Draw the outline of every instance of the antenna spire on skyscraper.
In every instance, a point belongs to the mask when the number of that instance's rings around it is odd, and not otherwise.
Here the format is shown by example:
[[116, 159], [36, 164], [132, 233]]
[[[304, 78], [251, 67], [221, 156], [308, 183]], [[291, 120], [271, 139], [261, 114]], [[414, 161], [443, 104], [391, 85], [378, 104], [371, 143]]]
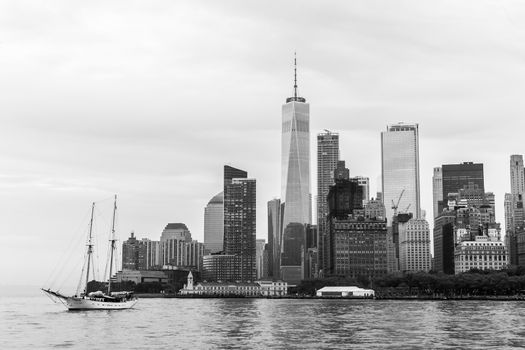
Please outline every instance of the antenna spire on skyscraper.
[[297, 67], [296, 52], [294, 52], [294, 96], [296, 100], [297, 98]]
[[305, 103], [306, 99], [298, 96], [297, 76], [297, 63], [296, 52], [294, 52], [294, 93], [293, 97], [289, 97], [286, 99], [286, 103], [293, 102], [298, 102]]

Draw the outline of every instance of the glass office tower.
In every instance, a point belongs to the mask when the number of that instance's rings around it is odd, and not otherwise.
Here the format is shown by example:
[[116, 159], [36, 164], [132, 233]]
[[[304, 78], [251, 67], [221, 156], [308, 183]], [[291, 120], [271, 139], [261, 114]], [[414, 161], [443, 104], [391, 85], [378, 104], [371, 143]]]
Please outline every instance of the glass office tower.
[[303, 270], [301, 258], [302, 253], [294, 251], [304, 246], [304, 225], [311, 223], [310, 176], [310, 144], [309, 121], [309, 105], [304, 98], [297, 96], [297, 84], [295, 79], [294, 96], [286, 99], [286, 103], [282, 107], [282, 132], [281, 185], [282, 221], [281, 230], [282, 234], [281, 259], [286, 256], [286, 266], [281, 260], [281, 277], [286, 281], [298, 281], [302, 278]]
[[393, 204], [398, 206], [398, 212], [413, 213], [414, 218], [420, 218], [420, 185], [419, 162], [419, 147], [418, 124], [409, 124], [400, 123], [387, 126], [387, 131], [381, 133], [382, 167], [382, 175], [383, 203], [385, 204], [386, 216], [389, 225], [391, 225], [394, 213]]

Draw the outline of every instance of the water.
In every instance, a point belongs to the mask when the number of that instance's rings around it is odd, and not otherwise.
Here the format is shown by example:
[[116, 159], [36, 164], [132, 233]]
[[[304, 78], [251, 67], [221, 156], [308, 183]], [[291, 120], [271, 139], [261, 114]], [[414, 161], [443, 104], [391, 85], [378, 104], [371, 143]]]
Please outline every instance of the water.
[[119, 311], [68, 312], [59, 304], [54, 304], [44, 296], [29, 297], [0, 297], [0, 345], [2, 349], [47, 349], [58, 348], [91, 349], [202, 349], [233, 348], [325, 349], [430, 348], [498, 348], [525, 348], [525, 302], [469, 301], [400, 301], [346, 300], [278, 300], [256, 299], [141, 299], [134, 309]]

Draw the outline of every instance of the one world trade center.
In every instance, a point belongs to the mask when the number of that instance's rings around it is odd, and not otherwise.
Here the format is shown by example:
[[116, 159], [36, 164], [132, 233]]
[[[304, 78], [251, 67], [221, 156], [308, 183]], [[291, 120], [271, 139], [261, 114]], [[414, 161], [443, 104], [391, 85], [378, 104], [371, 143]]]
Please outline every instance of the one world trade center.
[[282, 279], [289, 282], [299, 282], [303, 277], [304, 265], [303, 267], [305, 240], [305, 225], [311, 223], [310, 167], [309, 105], [304, 97], [299, 97], [297, 91], [297, 72], [295, 59], [294, 64], [294, 96], [286, 99], [286, 103], [282, 107], [281, 184], [281, 220], [281, 260], [280, 265]]

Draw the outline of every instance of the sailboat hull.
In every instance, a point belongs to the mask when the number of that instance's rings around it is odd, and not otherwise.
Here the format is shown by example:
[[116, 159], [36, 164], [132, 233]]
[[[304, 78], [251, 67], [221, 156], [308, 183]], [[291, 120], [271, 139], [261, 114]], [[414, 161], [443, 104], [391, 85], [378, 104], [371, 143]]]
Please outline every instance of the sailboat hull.
[[97, 298], [80, 298], [70, 297], [66, 299], [66, 305], [69, 311], [78, 310], [116, 310], [129, 309], [133, 307], [136, 303], [138, 299], [134, 299], [118, 302], [97, 300]]

